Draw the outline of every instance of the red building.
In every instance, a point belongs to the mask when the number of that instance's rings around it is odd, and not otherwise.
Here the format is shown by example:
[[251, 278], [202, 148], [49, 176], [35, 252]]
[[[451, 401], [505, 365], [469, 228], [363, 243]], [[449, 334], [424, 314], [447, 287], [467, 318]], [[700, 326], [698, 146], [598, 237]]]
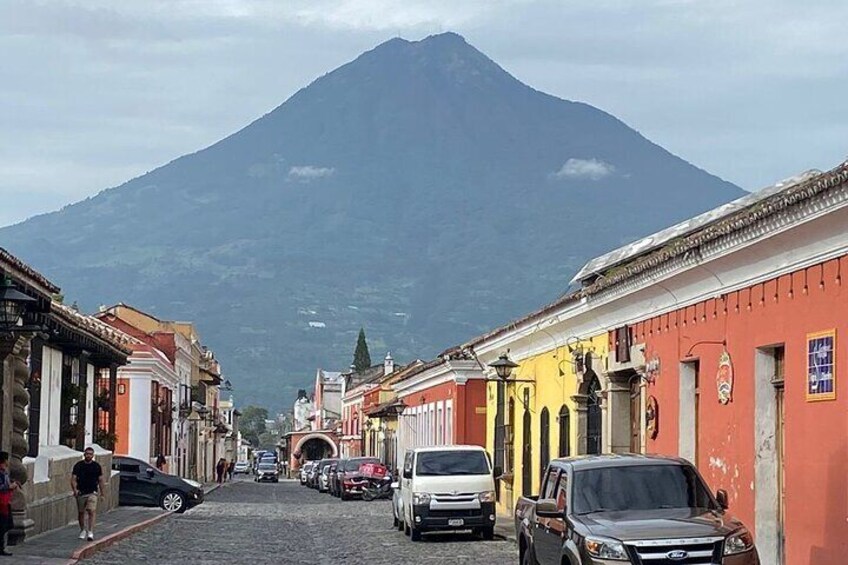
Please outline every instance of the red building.
[[[583, 275], [598, 320], [609, 323], [610, 357], [606, 370], [605, 410], [612, 411], [604, 432], [613, 434], [629, 425], [637, 447], [640, 442], [648, 453], [678, 454], [695, 462], [711, 487], [728, 491], [731, 511], [753, 529], [763, 564], [834, 565], [845, 563], [848, 547], [848, 394], [841, 380], [848, 366], [848, 164], [827, 173], [801, 177], [652, 237], [650, 244], [620, 250], [598, 260]], [[631, 391], [641, 380], [644, 390], [641, 407], [619, 397], [640, 398]]]
[[486, 445], [486, 380], [476, 361], [463, 358], [459, 351], [449, 351], [437, 359], [424, 364], [393, 385], [399, 399], [405, 406], [398, 423], [398, 457], [402, 458], [406, 450], [422, 446], [455, 445]]

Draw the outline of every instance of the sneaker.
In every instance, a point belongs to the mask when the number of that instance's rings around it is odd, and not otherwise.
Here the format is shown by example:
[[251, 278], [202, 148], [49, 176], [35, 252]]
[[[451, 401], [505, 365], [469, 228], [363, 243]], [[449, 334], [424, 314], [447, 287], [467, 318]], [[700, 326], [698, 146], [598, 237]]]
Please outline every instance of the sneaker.
[[88, 541], [92, 541], [94, 540], [94, 536], [93, 531], [89, 531], [87, 535], [87, 539]]
[[78, 537], [81, 540], [85, 540], [87, 536], [87, 531], [82, 529]]

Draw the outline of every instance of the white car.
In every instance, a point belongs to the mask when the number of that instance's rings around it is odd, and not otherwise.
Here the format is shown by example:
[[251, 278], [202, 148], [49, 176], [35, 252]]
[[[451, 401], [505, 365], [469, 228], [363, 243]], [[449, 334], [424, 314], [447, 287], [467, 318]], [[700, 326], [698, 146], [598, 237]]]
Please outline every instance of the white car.
[[419, 541], [423, 533], [433, 531], [447, 531], [470, 530], [488, 540], [493, 539], [496, 520], [494, 475], [491, 463], [483, 447], [466, 445], [419, 448], [406, 452], [400, 484], [404, 530], [413, 541]]
[[250, 464], [246, 461], [237, 461], [234, 467], [233, 474], [249, 474], [250, 470]]

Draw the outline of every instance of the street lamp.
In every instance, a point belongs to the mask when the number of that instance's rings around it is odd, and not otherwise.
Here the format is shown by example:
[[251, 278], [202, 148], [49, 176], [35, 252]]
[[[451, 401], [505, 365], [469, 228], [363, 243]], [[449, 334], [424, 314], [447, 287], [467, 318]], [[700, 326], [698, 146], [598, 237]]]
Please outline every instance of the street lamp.
[[231, 382], [227, 379], [225, 379], [220, 387], [221, 390], [226, 391], [232, 391], [233, 389]]
[[494, 368], [498, 378], [505, 382], [510, 376], [513, 369], [519, 367], [519, 365], [510, 360], [507, 353], [504, 353], [495, 361], [489, 364], [489, 367]]
[[9, 277], [4, 276], [2, 284], [0, 284], [0, 331], [10, 332], [19, 328], [22, 323], [22, 318], [26, 310], [37, 302], [37, 300], [17, 290]]

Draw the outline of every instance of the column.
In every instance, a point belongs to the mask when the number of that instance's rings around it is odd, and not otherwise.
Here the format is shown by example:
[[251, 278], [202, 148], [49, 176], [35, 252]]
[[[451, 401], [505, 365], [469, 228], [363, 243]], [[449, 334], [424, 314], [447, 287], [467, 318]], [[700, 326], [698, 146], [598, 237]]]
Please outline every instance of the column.
[[571, 397], [575, 404], [574, 409], [576, 417], [574, 423], [576, 426], [576, 442], [572, 450], [574, 455], [585, 455], [588, 450], [587, 444], [588, 430], [588, 395], [582, 394], [576, 394]]
[[[9, 472], [11, 479], [17, 481], [22, 485], [27, 484], [28, 476], [21, 460], [27, 455], [29, 446], [26, 435], [28, 424], [26, 409], [29, 399], [29, 394], [26, 387], [29, 379], [29, 371], [26, 360], [30, 352], [31, 334], [7, 334], [0, 337], [0, 357], [2, 369], [2, 380], [0, 386], [2, 397], [0, 404], [0, 443], [3, 449], [10, 452]], [[10, 545], [20, 543], [34, 526], [34, 522], [26, 515], [26, 499], [23, 491], [19, 490], [14, 493], [11, 503], [13, 526], [8, 535]]]
[[604, 439], [604, 453], [627, 453], [631, 451], [631, 415], [630, 378], [636, 376], [631, 370], [621, 375], [612, 372], [608, 376], [608, 389], [606, 401], [604, 405], [605, 426], [609, 433]]

